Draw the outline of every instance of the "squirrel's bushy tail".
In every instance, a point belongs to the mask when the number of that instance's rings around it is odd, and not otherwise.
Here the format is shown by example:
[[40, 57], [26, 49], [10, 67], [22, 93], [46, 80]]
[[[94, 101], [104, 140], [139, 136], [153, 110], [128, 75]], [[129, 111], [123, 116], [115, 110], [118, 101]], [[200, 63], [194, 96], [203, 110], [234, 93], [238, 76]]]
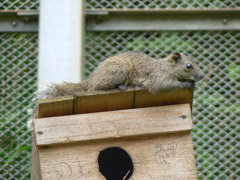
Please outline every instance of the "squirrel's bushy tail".
[[49, 86], [46, 90], [38, 92], [37, 95], [37, 99], [43, 99], [62, 96], [72, 95], [77, 92], [82, 92], [87, 91], [88, 87], [88, 82], [86, 81], [81, 82], [83, 83], [71, 83], [65, 82], [62, 84], [53, 84]]

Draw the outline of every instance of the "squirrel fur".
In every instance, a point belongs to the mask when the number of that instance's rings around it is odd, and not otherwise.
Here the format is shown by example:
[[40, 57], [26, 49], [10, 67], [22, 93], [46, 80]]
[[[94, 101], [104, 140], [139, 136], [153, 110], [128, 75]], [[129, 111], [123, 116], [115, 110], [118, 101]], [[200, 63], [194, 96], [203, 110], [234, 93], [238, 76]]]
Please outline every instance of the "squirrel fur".
[[181, 53], [176, 52], [165, 58], [161, 59], [155, 59], [143, 53], [137, 52], [124, 52], [108, 58], [102, 62], [98, 66], [88, 79], [80, 83], [71, 83], [55, 84], [51, 85], [48, 89], [39, 93], [39, 99], [43, 99], [48, 98], [69, 95], [73, 95], [79, 92], [101, 90], [108, 90], [118, 88], [123, 91], [128, 87], [137, 87], [142, 88], [152, 93], [156, 93], [164, 91], [168, 91], [180, 88], [193, 88], [195, 83], [203, 78], [204, 74], [197, 64], [193, 62], [193, 60], [187, 56]]

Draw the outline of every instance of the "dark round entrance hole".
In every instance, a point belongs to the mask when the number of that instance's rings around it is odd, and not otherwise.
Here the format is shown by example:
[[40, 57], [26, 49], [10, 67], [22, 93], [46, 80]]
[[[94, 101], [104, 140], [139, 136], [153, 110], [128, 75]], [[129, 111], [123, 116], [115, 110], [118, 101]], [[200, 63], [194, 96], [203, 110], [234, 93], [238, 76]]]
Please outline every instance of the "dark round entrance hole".
[[106, 179], [107, 180], [127, 180], [132, 176], [134, 167], [133, 168], [133, 163], [131, 158], [127, 152], [123, 149], [119, 147], [111, 147], [101, 151], [98, 157], [99, 170]]

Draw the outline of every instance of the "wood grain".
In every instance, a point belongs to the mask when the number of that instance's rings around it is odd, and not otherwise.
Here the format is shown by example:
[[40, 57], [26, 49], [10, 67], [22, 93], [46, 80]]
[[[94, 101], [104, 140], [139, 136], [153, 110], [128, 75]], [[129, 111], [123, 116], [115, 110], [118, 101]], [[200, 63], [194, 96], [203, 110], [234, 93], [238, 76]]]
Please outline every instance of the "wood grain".
[[144, 90], [138, 90], [136, 91], [132, 88], [128, 88], [127, 90], [122, 92], [118, 90], [99, 91], [89, 92], [80, 93], [75, 96], [67, 96], [52, 98], [44, 100], [40, 100], [38, 103], [38, 118], [58, 116], [87, 113], [117, 110], [147, 107], [178, 104], [184, 104], [188, 103], [192, 106], [193, 94], [193, 89], [179, 89], [175, 91], [165, 92], [154, 94], [148, 92]]
[[33, 138], [32, 153], [32, 159], [31, 166], [32, 164], [31, 172], [32, 170], [31, 176], [31, 180], [42, 180], [42, 176], [40, 167], [39, 156], [38, 147], [36, 146], [36, 142], [34, 134], [33, 133]]
[[119, 92], [118, 90], [84, 93], [75, 96], [61, 97], [39, 101], [38, 108], [38, 118], [33, 121], [34, 132], [33, 151], [32, 155], [33, 159], [32, 180], [47, 180], [68, 179], [75, 180], [79, 179], [94, 180], [101, 180], [105, 179], [99, 170], [98, 159], [99, 152], [109, 147], [121, 147], [131, 156], [134, 167], [134, 171], [131, 179], [157, 180], [161, 179], [166, 180], [172, 179], [191, 180], [197, 180], [197, 176], [191, 135], [190, 131], [192, 130], [191, 109], [193, 94], [193, 89], [181, 89], [174, 91], [154, 94], [144, 91], [136, 91], [129, 89], [124, 92]]
[[110, 147], [120, 147], [126, 151], [130, 156], [133, 162], [134, 168], [133, 173], [130, 179], [135, 180], [197, 180], [197, 176], [192, 143], [190, 132], [184, 132], [180, 133], [174, 133], [163, 135], [154, 135], [133, 137], [116, 139], [109, 139], [94, 141], [81, 142], [70, 144], [64, 144], [53, 146], [39, 148], [39, 155], [43, 180], [55, 180], [59, 179], [68, 180], [66, 179], [77, 180], [81, 179], [88, 180], [103, 180], [105, 179], [99, 171], [98, 158], [100, 151]]
[[60, 116], [73, 114], [74, 101], [74, 97], [72, 96], [64, 96], [60, 97], [52, 98], [41, 100], [38, 101], [38, 115], [37, 113], [38, 118], [41, 118], [55, 116]]
[[153, 94], [146, 91], [145, 90], [135, 91], [135, 97], [134, 106], [135, 108], [148, 107], [164, 105], [184, 104], [189, 103], [192, 107], [193, 95], [193, 89], [192, 89], [182, 88], [184, 89], [180, 89], [173, 91], [157, 93], [159, 94]]
[[134, 92], [133, 88], [129, 88], [129, 89], [123, 92], [122, 92], [118, 90], [102, 91], [90, 92], [82, 93], [77, 96], [76, 95], [74, 110], [75, 114], [79, 114], [86, 113], [94, 112], [109, 111], [123, 109], [131, 109], [133, 106]]
[[34, 122], [35, 132], [37, 145], [46, 145], [60, 143], [64, 143], [80, 141], [93, 140], [105, 138], [116, 138], [128, 136], [144, 135], [158, 133], [164, 133], [184, 131], [192, 129], [191, 113], [189, 104], [183, 104], [179, 105], [173, 105], [157, 107], [144, 108], [125, 110], [112, 111], [68, 116], [55, 117], [39, 119], [35, 119]]

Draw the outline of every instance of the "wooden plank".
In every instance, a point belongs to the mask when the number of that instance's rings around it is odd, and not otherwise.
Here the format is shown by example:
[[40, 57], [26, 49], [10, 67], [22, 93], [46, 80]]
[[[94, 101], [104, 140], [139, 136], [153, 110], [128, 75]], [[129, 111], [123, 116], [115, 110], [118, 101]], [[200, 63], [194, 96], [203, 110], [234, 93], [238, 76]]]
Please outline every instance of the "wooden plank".
[[74, 98], [73, 96], [64, 96], [60, 97], [52, 98], [40, 100], [38, 102], [38, 118], [50, 117], [53, 116], [60, 116], [73, 114], [73, 110]]
[[67, 180], [67, 179], [76, 180], [82, 179], [87, 180], [103, 180], [105, 179], [99, 171], [98, 158], [100, 151], [110, 147], [119, 147], [125, 150], [130, 156], [132, 160], [134, 168], [132, 176], [129, 178], [132, 180], [160, 180], [158, 179], [167, 180], [171, 179], [192, 180], [197, 180], [197, 175], [192, 142], [190, 132], [183, 132], [179, 133], [175, 133], [163, 135], [155, 135], [141, 136], [128, 138], [112, 139], [108, 139], [96, 141], [92, 141], [58, 145], [46, 147], [40, 147], [39, 152], [42, 176], [44, 180], [56, 180], [60, 179]]
[[42, 178], [40, 166], [38, 152], [36, 144], [36, 142], [34, 134], [33, 133], [33, 138], [32, 153], [32, 161], [31, 163], [32, 167], [31, 172], [32, 170], [31, 175], [31, 180], [42, 180]]
[[73, 96], [66, 96], [47, 99], [43, 100], [39, 100], [38, 105], [38, 118], [59, 116], [66, 115], [87, 113], [94, 112], [108, 111], [126, 109], [157, 106], [163, 105], [182, 104], [188, 103], [192, 105], [193, 93], [193, 89], [179, 89], [175, 91], [158, 93], [159, 94], [153, 94], [143, 90], [134, 91], [134, 88], [130, 88], [126, 91], [122, 92], [118, 90], [99, 91], [79, 93], [75, 98], [75, 100]]
[[124, 92], [117, 90], [102, 91], [88, 92], [82, 93], [77, 96], [76, 96], [74, 113], [75, 112], [77, 114], [95, 112], [108, 111], [124, 109], [131, 109], [133, 106], [134, 92], [134, 88], [130, 88]]
[[117, 138], [126, 136], [147, 135], [145, 134], [164, 133], [191, 130], [192, 128], [191, 112], [189, 104], [183, 104], [179, 105], [175, 105], [156, 107], [114, 111], [93, 113], [77, 115], [57, 117], [39, 119], [35, 119], [34, 122], [35, 132], [37, 145], [46, 145], [60, 143], [64, 143], [99, 139], [106, 138]]
[[193, 89], [183, 88], [184, 89], [180, 89], [173, 91], [157, 93], [159, 94], [153, 94], [146, 91], [145, 90], [135, 91], [135, 96], [134, 107], [137, 108], [147, 107], [164, 105], [183, 104], [189, 103], [192, 107], [193, 95]]

